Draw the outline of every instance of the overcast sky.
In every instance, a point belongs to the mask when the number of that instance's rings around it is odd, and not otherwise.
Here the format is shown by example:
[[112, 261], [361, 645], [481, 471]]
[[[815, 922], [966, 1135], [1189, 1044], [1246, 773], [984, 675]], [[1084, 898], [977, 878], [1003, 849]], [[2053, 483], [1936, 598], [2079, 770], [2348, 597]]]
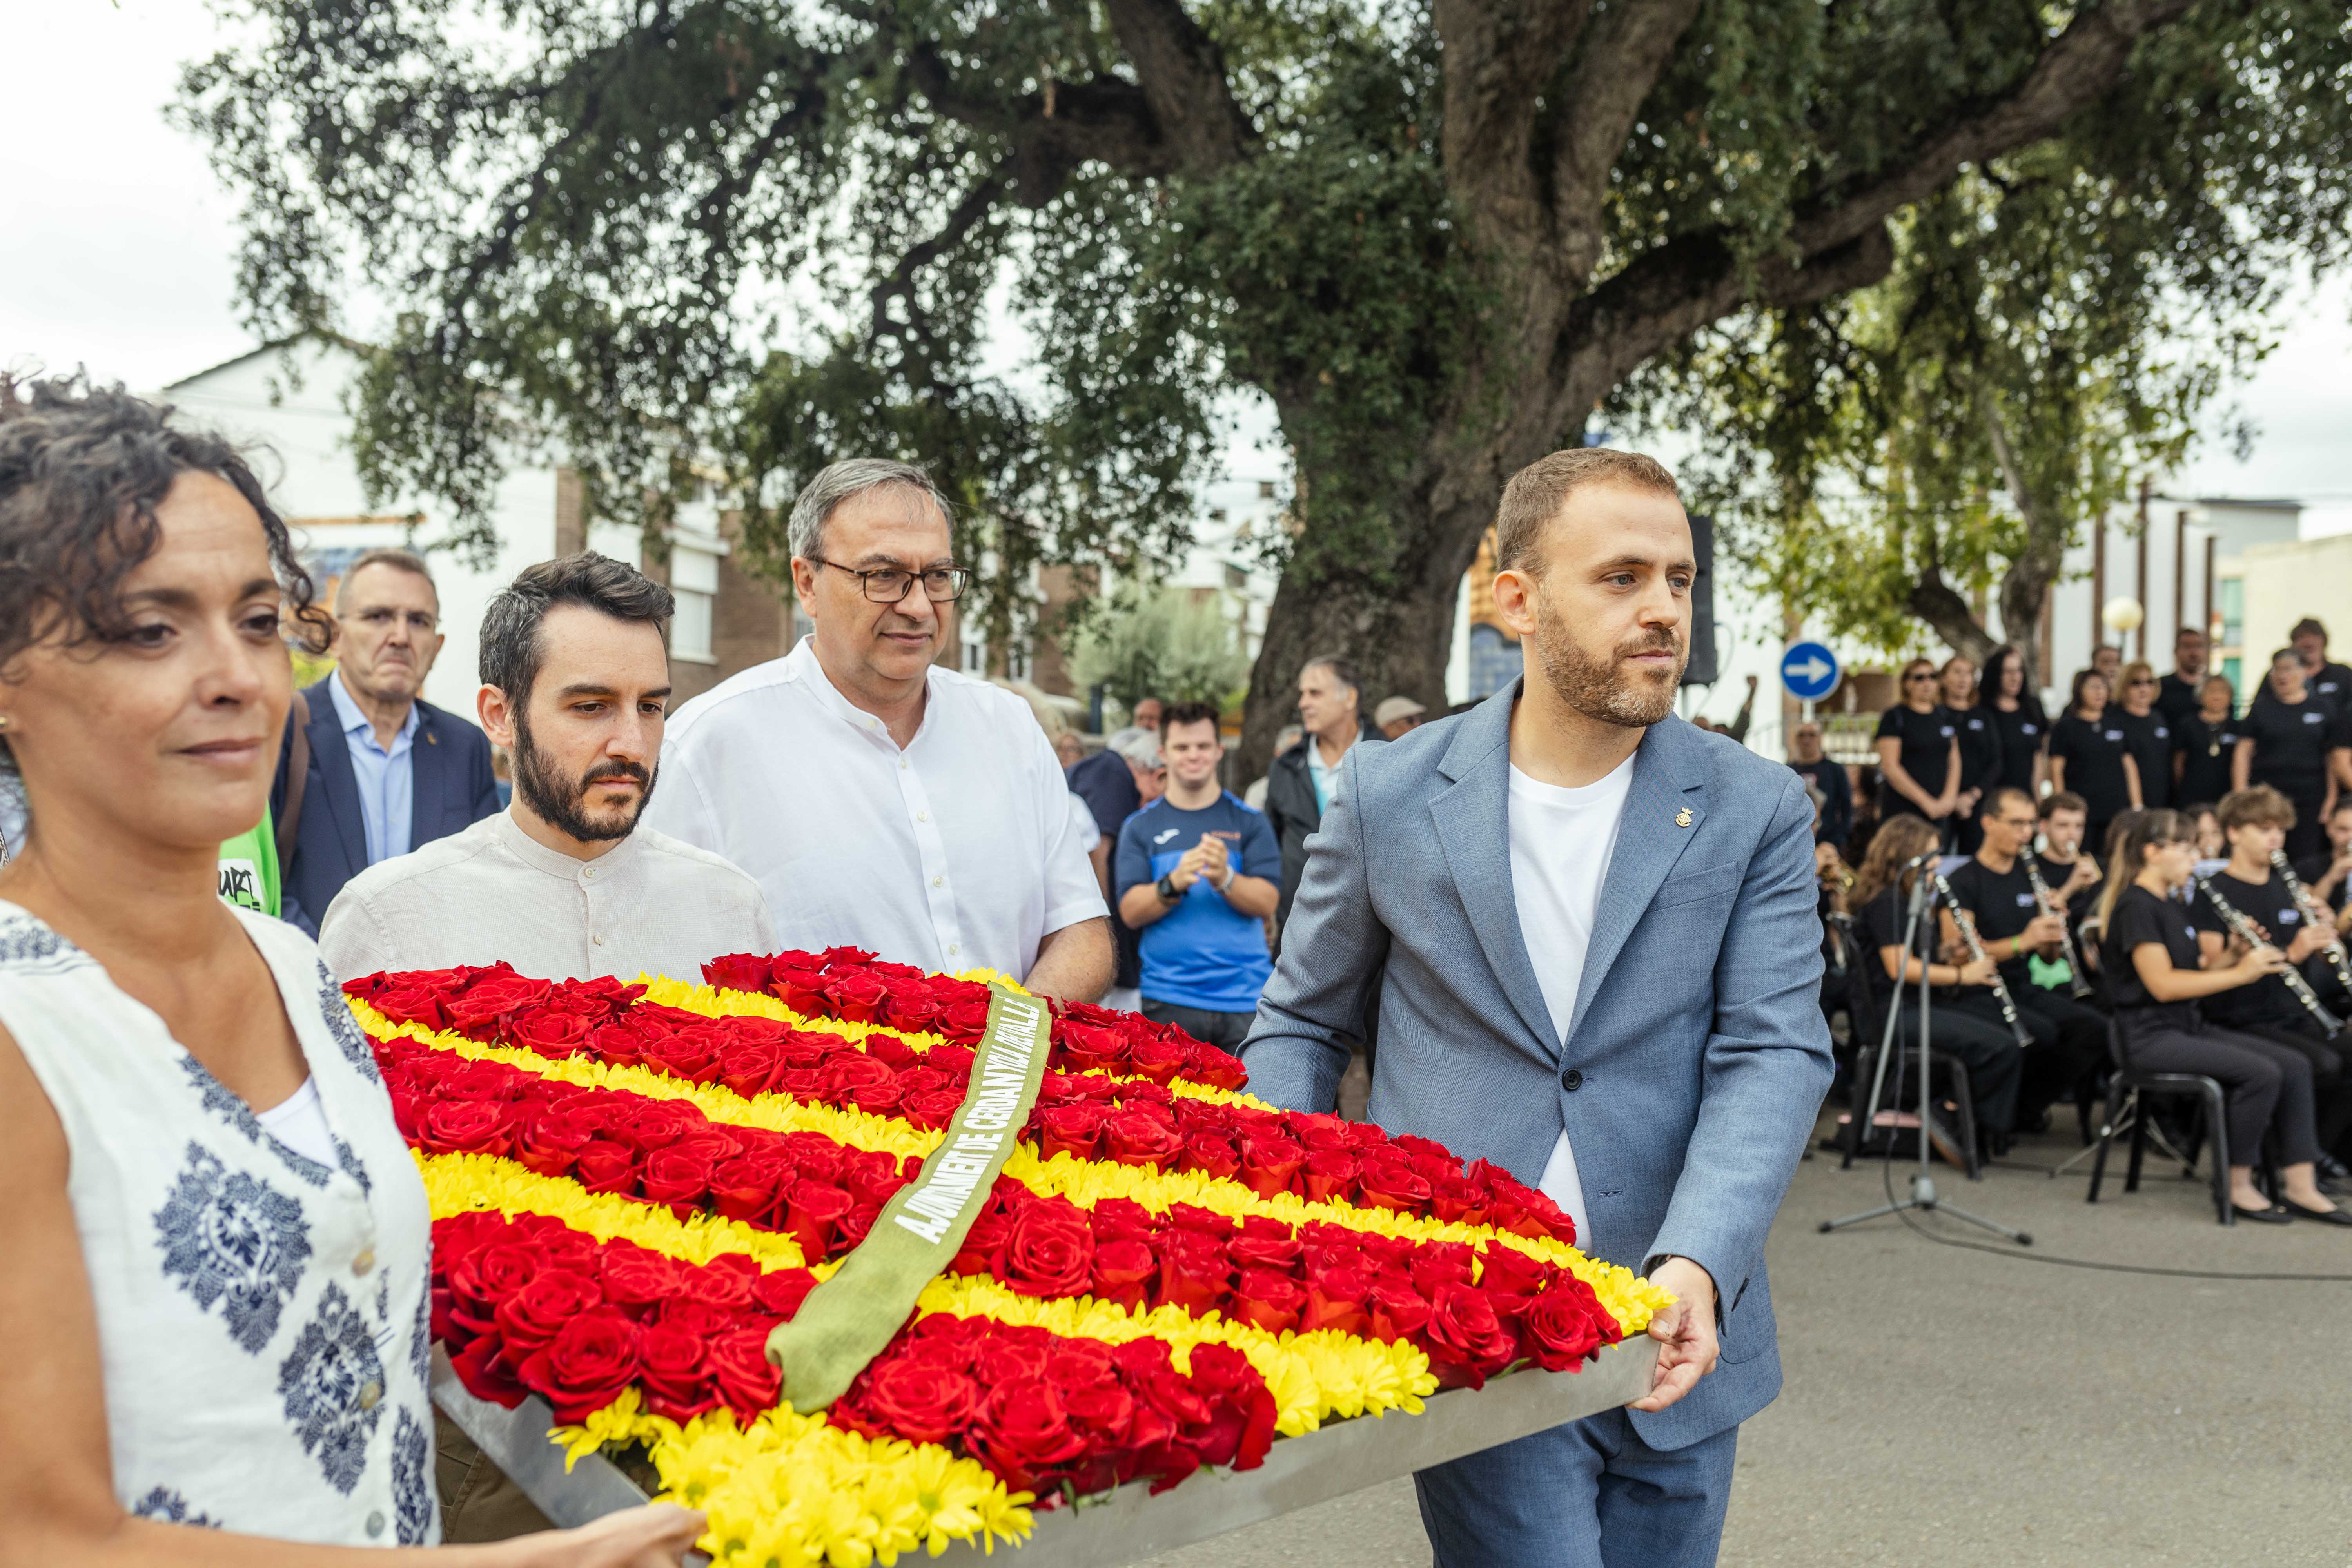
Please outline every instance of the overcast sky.
[[[13, 7], [7, 56], [0, 61], [0, 194], [7, 217], [0, 249], [0, 366], [87, 367], [94, 376], [150, 389], [233, 356], [253, 345], [232, 307], [237, 213], [195, 143], [164, 123], [181, 65], [218, 47], [215, 20], [196, 0], [55, 0]], [[2352, 531], [2352, 284], [2342, 279], [2282, 314], [2283, 344], [2234, 399], [2262, 432], [2251, 461], [2242, 464], [2210, 442], [2171, 489], [2183, 493], [2299, 497], [2306, 501], [2305, 533]], [[1268, 467], [1268, 457], [1240, 450], [1234, 466], [1253, 478]]]

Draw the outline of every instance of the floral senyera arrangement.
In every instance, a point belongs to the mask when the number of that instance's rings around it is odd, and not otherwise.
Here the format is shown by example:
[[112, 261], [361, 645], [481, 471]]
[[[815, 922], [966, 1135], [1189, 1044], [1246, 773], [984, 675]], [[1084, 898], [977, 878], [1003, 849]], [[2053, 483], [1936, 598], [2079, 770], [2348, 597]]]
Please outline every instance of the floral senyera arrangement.
[[724, 1563], [887, 1562], [914, 1547], [1026, 1534], [1030, 1510], [1144, 1478], [1161, 1489], [1203, 1467], [1255, 1467], [1273, 1442], [1333, 1419], [1419, 1408], [1422, 1396], [1528, 1364], [1560, 1371], [1645, 1325], [1664, 1293], [1575, 1251], [1568, 1216], [1504, 1172], [1369, 1126], [1275, 1110], [1247, 1097], [1240, 1062], [1168, 1026], [1099, 1007], [1056, 1005], [1045, 1075], [1021, 1141], [948, 1268], [925, 1289], [908, 1323], [830, 1409], [803, 1417], [782, 1403], [766, 1338], [866, 1235], [961, 1106], [987, 1016], [988, 986], [838, 950], [715, 959], [701, 987], [665, 979], [549, 984], [499, 968], [373, 975], [346, 986], [431, 1193], [436, 1217], [434, 1330], [469, 1391], [511, 1405], [531, 1392], [547, 1398], [573, 1452], [639, 1445], [673, 1496], [709, 1510], [705, 1548]]

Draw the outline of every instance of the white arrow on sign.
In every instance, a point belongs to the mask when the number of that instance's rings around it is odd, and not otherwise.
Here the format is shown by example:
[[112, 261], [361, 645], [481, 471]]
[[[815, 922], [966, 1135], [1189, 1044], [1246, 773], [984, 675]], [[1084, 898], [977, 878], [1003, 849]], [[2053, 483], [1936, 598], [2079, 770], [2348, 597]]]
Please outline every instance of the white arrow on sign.
[[1809, 656], [1803, 663], [1790, 663], [1783, 666], [1786, 675], [1801, 679], [1809, 684], [1822, 680], [1834, 672], [1835, 667], [1822, 660], [1817, 656]]

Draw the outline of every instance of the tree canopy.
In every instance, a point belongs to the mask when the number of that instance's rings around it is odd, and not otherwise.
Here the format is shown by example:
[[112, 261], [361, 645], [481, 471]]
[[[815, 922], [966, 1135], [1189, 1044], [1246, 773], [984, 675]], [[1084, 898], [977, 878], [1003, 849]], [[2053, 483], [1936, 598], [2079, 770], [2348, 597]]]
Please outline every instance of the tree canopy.
[[[1271, 400], [1295, 467], [1281, 584], [1254, 676], [1244, 765], [1260, 762], [1303, 658], [1335, 650], [1357, 658], [1371, 689], [1439, 701], [1457, 586], [1510, 472], [1580, 434], [1635, 374], [1704, 371], [1713, 327], [1785, 343], [1782, 397], [1814, 397], [1808, 373], [1852, 353], [1864, 315], [1823, 305], [1888, 276], [1897, 233], [1935, 234], [1919, 204], [1972, 201], [1955, 183], [2038, 147], [2129, 202], [2161, 186], [2183, 288], [2220, 276], [2239, 211], [2340, 229], [2352, 30], [2339, 0], [2102, 0], [2062, 9], [1997, 0], [251, 0], [249, 41], [189, 69], [182, 106], [247, 200], [242, 292], [264, 331], [341, 325], [353, 295], [372, 290], [396, 307], [362, 388], [359, 453], [373, 482], [444, 494], [470, 517], [517, 441], [561, 442], [607, 515], [663, 521], [667, 475], [716, 450], [769, 502], [831, 457], [877, 451], [929, 461], [967, 512], [1000, 590], [1045, 558], [1145, 567], [1181, 542], [1225, 391], [1253, 387]], [[1003, 321], [1023, 322], [1035, 352], [1018, 366], [991, 357]], [[751, 552], [781, 553], [774, 515], [752, 512]]]

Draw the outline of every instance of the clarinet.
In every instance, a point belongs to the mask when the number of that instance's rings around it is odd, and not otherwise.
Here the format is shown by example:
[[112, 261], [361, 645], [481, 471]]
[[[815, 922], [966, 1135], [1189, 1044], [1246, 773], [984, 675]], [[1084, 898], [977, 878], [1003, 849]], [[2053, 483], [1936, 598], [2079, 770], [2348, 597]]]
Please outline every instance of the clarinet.
[[[1955, 921], [1972, 960], [1980, 963], [1990, 963], [1975, 929], [1972, 913], [1960, 906], [1944, 874], [1931, 870], [1929, 874], [1938, 894], [1951, 909]], [[1991, 988], [2018, 1047], [2022, 1050], [2032, 1043], [2029, 1033], [2022, 1025], [2011, 993], [1998, 967], [1994, 964], [1991, 971]]]
[[2282, 848], [2272, 853], [2271, 859], [2290, 894], [2307, 919], [2318, 921], [2331, 935], [2330, 945], [2324, 950], [2339, 982], [2348, 992], [2352, 992], [2352, 962], [2348, 962], [2346, 947], [2339, 935], [2335, 934], [2334, 918], [2307, 892]]
[[2071, 994], [2077, 1000], [2089, 998], [2094, 993], [2084, 975], [2084, 964], [2072, 927], [2062, 910], [2055, 907], [2052, 891], [2039, 869], [2037, 858], [2028, 851], [2021, 855], [2032, 891], [2042, 912], [2055, 915], [2060, 919], [2063, 931], [2062, 950], [2070, 965]]
[[[2252, 946], [2271, 945], [2247, 917], [2231, 906], [2206, 878], [2192, 873], [2192, 880], [2211, 904], [2235, 936]], [[2332, 1038], [2343, 1027], [2342, 1024], [2326, 1007], [2309, 984], [2294, 966], [2290, 964], [2280, 970], [2279, 976], [2326, 1034]]]

